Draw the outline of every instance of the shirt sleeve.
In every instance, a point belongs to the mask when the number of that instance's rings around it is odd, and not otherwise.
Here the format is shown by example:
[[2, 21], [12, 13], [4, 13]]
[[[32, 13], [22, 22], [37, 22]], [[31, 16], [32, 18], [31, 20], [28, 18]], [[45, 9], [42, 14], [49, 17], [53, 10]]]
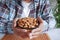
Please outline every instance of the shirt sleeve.
[[11, 8], [10, 11], [9, 17], [9, 21], [12, 21], [14, 19], [15, 13], [15, 9]]
[[45, 3], [42, 5], [44, 6], [43, 9], [42, 13], [43, 11], [43, 17], [42, 15], [43, 20], [44, 20], [49, 24], [49, 28], [54, 28], [56, 24], [56, 21], [54, 17], [53, 12], [51, 8], [51, 6], [49, 0], [45, 0]]
[[[8, 6], [10, 10], [9, 15], [9, 21], [12, 21], [14, 19], [16, 10], [15, 9], [15, 4], [16, 6], [15, 1], [12, 0], [11, 3], [8, 3]], [[11, 2], [9, 1], [11, 0], [7, 1], [7, 2]], [[10, 4], [11, 4], [11, 5], [10, 6]]]

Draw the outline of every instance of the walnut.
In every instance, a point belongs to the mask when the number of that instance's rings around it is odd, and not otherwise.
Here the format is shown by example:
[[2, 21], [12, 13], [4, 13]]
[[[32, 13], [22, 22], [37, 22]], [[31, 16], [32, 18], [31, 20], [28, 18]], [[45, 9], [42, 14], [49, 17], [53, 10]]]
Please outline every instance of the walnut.
[[38, 27], [39, 24], [37, 19], [35, 18], [25, 17], [27, 18], [18, 19], [17, 23], [18, 25], [18, 27], [27, 28], [34, 28]]

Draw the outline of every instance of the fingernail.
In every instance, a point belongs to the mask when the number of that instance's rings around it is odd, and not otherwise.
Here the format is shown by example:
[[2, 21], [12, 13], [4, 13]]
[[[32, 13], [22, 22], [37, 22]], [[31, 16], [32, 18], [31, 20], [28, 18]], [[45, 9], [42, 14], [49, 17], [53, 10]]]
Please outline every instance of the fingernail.
[[27, 30], [24, 31], [27, 32]]
[[38, 36], [31, 36], [30, 39], [37, 37]]

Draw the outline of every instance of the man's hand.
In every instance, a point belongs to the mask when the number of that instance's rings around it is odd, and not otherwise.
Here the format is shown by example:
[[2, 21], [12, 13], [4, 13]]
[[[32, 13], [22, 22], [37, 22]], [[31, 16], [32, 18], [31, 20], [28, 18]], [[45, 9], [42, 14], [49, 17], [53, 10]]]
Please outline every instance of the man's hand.
[[15, 18], [13, 21], [13, 27], [16, 27], [16, 23], [19, 18]]
[[25, 29], [18, 28], [16, 27], [16, 23], [19, 18], [17, 18], [13, 20], [13, 30], [15, 34], [23, 38], [27, 37], [28, 35], [27, 30]]
[[42, 34], [43, 26], [43, 22], [42, 18], [39, 17], [37, 18], [40, 24], [39, 23], [39, 27], [33, 30], [32, 31], [29, 36], [31, 37], [29, 38], [32, 38], [37, 37], [41, 32]]

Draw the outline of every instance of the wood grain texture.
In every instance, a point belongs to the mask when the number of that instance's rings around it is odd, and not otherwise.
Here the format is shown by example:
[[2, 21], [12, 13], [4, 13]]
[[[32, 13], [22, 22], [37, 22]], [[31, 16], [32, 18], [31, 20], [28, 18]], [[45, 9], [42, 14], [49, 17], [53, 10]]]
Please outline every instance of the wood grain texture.
[[[25, 38], [17, 37], [16, 35], [12, 34], [7, 34], [7, 36], [6, 34], [2, 40], [30, 40], [29, 38]], [[31, 40], [50, 40], [47, 34], [42, 34], [37, 37], [32, 39]]]

